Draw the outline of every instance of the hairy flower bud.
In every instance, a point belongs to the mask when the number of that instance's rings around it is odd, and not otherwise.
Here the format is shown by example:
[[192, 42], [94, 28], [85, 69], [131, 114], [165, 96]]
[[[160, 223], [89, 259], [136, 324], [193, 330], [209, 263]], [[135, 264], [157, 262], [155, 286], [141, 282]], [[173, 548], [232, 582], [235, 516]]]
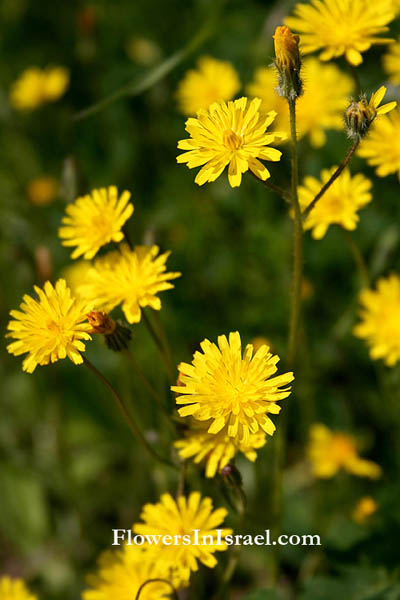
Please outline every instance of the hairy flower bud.
[[377, 92], [373, 93], [369, 101], [365, 94], [361, 95], [358, 102], [353, 100], [344, 113], [344, 119], [347, 132], [349, 137], [356, 140], [360, 140], [367, 133], [370, 126], [374, 119], [378, 116], [388, 113], [396, 107], [397, 102], [391, 102], [381, 106], [381, 103], [386, 92], [386, 88], [382, 85]]
[[114, 321], [108, 314], [103, 311], [91, 311], [87, 316], [89, 322], [92, 327], [92, 333], [101, 334], [105, 336], [105, 340], [108, 348], [114, 351], [118, 351], [125, 350], [128, 346], [129, 341], [131, 340], [132, 334], [130, 328], [118, 321]]
[[275, 31], [274, 37], [275, 57], [275, 65], [279, 74], [279, 81], [277, 90], [280, 95], [286, 98], [294, 99], [298, 97], [302, 94], [302, 83], [300, 75], [301, 65], [301, 59], [299, 49], [299, 36], [293, 34], [287, 26], [278, 26]]
[[103, 311], [91, 311], [87, 316], [89, 322], [93, 329], [92, 333], [96, 333], [105, 335], [109, 335], [113, 333], [116, 328], [116, 322], [108, 314]]

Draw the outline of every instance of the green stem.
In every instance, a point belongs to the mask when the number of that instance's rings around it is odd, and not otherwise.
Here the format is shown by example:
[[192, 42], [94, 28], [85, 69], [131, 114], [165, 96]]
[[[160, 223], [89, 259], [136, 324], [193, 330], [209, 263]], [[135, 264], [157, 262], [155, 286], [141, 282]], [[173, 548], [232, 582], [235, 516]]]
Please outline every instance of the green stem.
[[352, 145], [341, 163], [336, 170], [332, 175], [328, 181], [323, 185], [321, 189], [314, 198], [308, 206], [303, 212], [302, 216], [304, 220], [314, 208], [316, 204], [334, 182], [339, 176], [349, 163], [352, 157], [360, 144], [361, 138], [357, 138]]
[[159, 337], [163, 346], [165, 354], [166, 355], [171, 373], [173, 374], [175, 369], [172, 357], [172, 354], [168, 340], [163, 324], [158, 311], [153, 311], [154, 319], [156, 323], [157, 328]]
[[145, 310], [143, 308], [142, 313], [144, 321], [148, 329], [150, 334], [154, 341], [158, 349], [166, 367], [169, 378], [171, 383], [174, 383], [174, 368], [171, 359], [154, 327]]
[[354, 240], [351, 235], [347, 230], [342, 228], [345, 237], [350, 250], [354, 258], [356, 264], [358, 268], [364, 287], [370, 287], [370, 279], [367, 266], [365, 261], [358, 246]]
[[135, 600], [139, 600], [140, 598], [141, 593], [145, 587], [149, 584], [157, 582], [162, 582], [170, 586], [175, 599], [178, 600], [178, 595], [176, 590], [172, 584], [172, 583], [165, 579], [159, 578], [154, 578], [146, 580], [144, 583], [143, 582], [140, 586], [136, 594], [135, 599]]
[[269, 181], [269, 179], [265, 180], [261, 179], [250, 170], [249, 171], [249, 172], [255, 179], [261, 183], [266, 187], [281, 197], [285, 202], [290, 203], [291, 203], [291, 195], [289, 191], [282, 188], [276, 185]]
[[85, 357], [83, 357], [84, 364], [99, 380], [111, 393], [116, 404], [122, 413], [127, 423], [134, 435], [149, 455], [154, 459], [164, 464], [174, 468], [178, 468], [170, 461], [160, 456], [152, 447], [145, 438], [140, 429], [128, 411], [124, 402], [111, 384], [99, 370]]

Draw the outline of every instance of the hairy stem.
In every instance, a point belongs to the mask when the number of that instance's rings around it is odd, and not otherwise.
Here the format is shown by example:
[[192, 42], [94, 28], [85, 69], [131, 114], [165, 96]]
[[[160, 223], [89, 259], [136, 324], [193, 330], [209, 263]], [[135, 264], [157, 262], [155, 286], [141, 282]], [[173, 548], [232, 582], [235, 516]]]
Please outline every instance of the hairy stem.
[[142, 583], [137, 592], [135, 598], [135, 600], [140, 600], [141, 593], [148, 584], [159, 582], [165, 583], [166, 585], [170, 586], [172, 592], [175, 599], [178, 600], [178, 595], [176, 590], [172, 584], [172, 583], [165, 579], [159, 578], [151, 578], [153, 579], [149, 579]]

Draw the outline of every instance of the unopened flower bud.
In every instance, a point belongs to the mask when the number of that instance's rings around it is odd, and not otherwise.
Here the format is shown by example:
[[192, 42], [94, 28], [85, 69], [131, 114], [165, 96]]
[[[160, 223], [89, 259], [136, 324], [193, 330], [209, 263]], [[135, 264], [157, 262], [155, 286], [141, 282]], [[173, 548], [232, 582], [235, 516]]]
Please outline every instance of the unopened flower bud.
[[115, 331], [116, 327], [116, 322], [108, 314], [103, 311], [91, 311], [87, 316], [89, 322], [92, 327], [92, 333], [107, 335], [111, 334]]
[[287, 26], [280, 26], [276, 28], [274, 36], [275, 58], [275, 63], [279, 76], [279, 81], [277, 90], [280, 95], [286, 98], [294, 99], [298, 97], [302, 94], [302, 83], [300, 75], [301, 65], [301, 59], [299, 49], [299, 36], [293, 34]]
[[375, 116], [369, 106], [365, 97], [363, 97], [357, 102], [353, 100], [346, 110], [344, 116], [347, 133], [349, 137], [353, 139], [362, 138], [367, 132], [371, 123]]
[[127, 348], [132, 336], [131, 329], [119, 321], [115, 321], [106, 313], [102, 311], [91, 311], [87, 316], [89, 322], [93, 329], [91, 333], [97, 333], [105, 336], [105, 340], [108, 348], [114, 351], [121, 351], [127, 349]]

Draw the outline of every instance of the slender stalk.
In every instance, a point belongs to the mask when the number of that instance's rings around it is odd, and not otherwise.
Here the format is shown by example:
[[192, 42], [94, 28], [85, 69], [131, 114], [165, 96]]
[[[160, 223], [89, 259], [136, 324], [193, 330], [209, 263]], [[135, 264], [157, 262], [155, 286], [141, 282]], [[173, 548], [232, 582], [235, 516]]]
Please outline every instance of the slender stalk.
[[370, 279], [367, 266], [360, 250], [358, 246], [352, 237], [350, 233], [346, 229], [342, 229], [343, 233], [345, 237], [350, 250], [353, 256], [361, 277], [364, 287], [369, 287], [370, 283]]
[[164, 348], [165, 353], [168, 359], [169, 365], [170, 370], [171, 368], [172, 374], [174, 371], [174, 365], [172, 357], [172, 354], [168, 340], [163, 323], [161, 319], [158, 311], [153, 311], [155, 321], [157, 326], [159, 337]]
[[336, 170], [332, 175], [329, 180], [325, 183], [309, 205], [303, 212], [302, 216], [304, 220], [314, 208], [316, 204], [334, 182], [339, 176], [349, 163], [352, 157], [360, 144], [361, 138], [357, 138], [349, 149], [346, 155], [341, 163]]
[[139, 600], [141, 595], [141, 593], [145, 587], [149, 584], [153, 583], [160, 582], [164, 583], [170, 586], [171, 588], [172, 593], [175, 599], [178, 600], [178, 595], [176, 590], [172, 584], [172, 583], [165, 579], [159, 578], [153, 578], [147, 580], [143, 583], [142, 583], [137, 592], [135, 598], [135, 600]]
[[152, 458], [166, 465], [177, 468], [172, 462], [159, 455], [148, 442], [142, 433], [140, 429], [128, 411], [126, 405], [112, 385], [98, 369], [85, 357], [83, 357], [84, 364], [99, 380], [111, 393], [116, 404], [122, 413], [129, 427], [141, 445]]
[[146, 375], [137, 362], [132, 353], [128, 348], [122, 352], [128, 358], [134, 369], [137, 374], [151, 395], [155, 400], [159, 408], [165, 417], [169, 428], [172, 434], [176, 437], [176, 430], [170, 416], [167, 411], [161, 398], [150, 382]]
[[289, 191], [282, 188], [276, 185], [269, 181], [269, 179], [265, 180], [261, 179], [250, 170], [249, 171], [249, 172], [255, 179], [261, 183], [266, 187], [277, 194], [278, 195], [286, 201], [284, 202], [291, 203], [291, 195]]
[[148, 329], [150, 334], [154, 341], [158, 349], [166, 367], [169, 378], [172, 384], [174, 381], [174, 370], [173, 365], [171, 359], [154, 327], [145, 310], [142, 310], [143, 319]]

